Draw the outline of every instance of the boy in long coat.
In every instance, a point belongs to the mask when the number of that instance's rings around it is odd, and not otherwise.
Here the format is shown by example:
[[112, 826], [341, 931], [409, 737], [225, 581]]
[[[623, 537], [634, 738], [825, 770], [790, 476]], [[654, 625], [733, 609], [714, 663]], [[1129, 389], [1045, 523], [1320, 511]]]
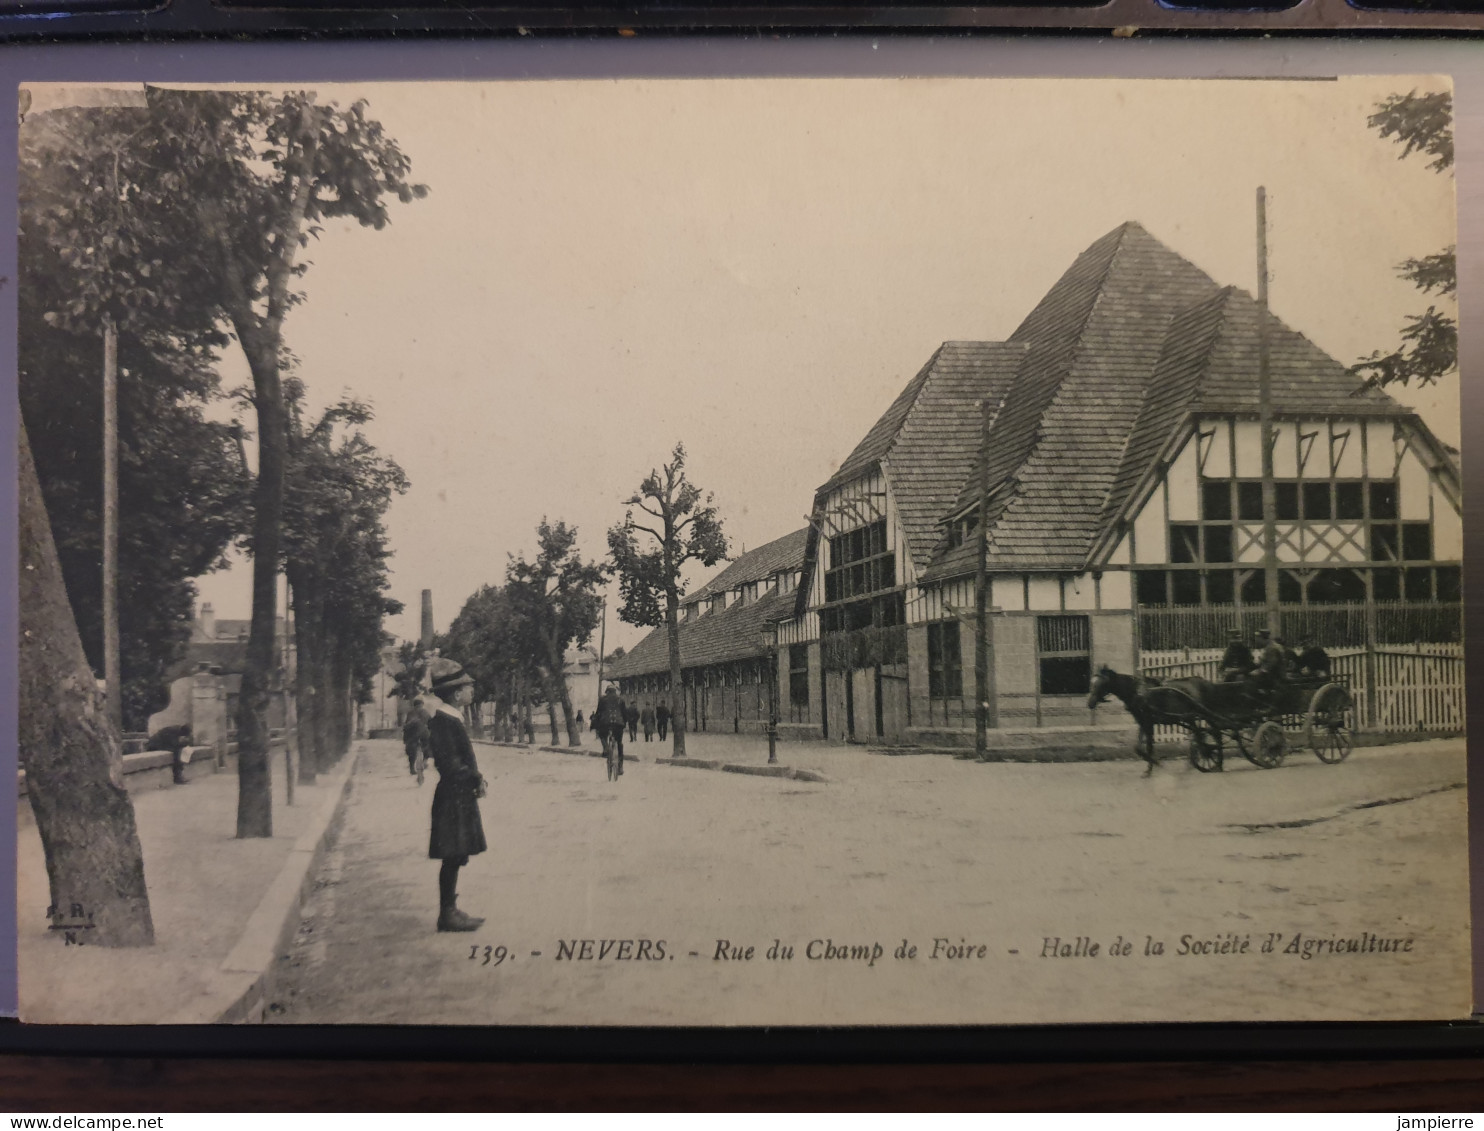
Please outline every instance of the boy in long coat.
[[484, 852], [487, 847], [477, 801], [486, 791], [460, 709], [472, 701], [472, 680], [456, 661], [441, 659], [429, 667], [433, 692], [441, 702], [428, 720], [429, 746], [440, 777], [433, 796], [429, 858], [442, 860], [439, 876], [440, 910], [437, 925], [439, 931], [461, 932], [476, 930], [485, 920], [465, 914], [456, 905], [458, 871], [473, 855]]

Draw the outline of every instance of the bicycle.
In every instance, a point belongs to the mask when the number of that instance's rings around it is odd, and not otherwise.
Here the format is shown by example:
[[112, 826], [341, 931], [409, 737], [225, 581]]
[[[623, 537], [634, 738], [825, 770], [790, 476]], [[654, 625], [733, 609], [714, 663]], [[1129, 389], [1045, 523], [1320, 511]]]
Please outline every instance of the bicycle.
[[622, 757], [618, 740], [612, 732], [605, 730], [601, 736], [602, 746], [607, 772], [607, 780], [611, 782], [616, 780], [623, 773]]

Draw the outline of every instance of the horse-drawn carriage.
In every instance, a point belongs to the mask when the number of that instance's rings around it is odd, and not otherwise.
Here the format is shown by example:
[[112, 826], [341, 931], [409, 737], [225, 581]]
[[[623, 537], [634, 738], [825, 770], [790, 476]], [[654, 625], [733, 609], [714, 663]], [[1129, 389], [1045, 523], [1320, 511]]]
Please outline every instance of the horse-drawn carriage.
[[1140, 727], [1140, 752], [1154, 766], [1154, 727], [1162, 725], [1178, 726], [1187, 732], [1190, 764], [1200, 772], [1220, 771], [1224, 764], [1226, 741], [1229, 737], [1241, 754], [1259, 768], [1276, 768], [1286, 756], [1292, 738], [1299, 738], [1323, 763], [1334, 764], [1345, 760], [1353, 746], [1353, 699], [1345, 677], [1286, 675], [1264, 689], [1247, 680], [1217, 683], [1193, 676], [1162, 680], [1136, 676], [1123, 676], [1104, 668], [1095, 675], [1088, 703], [1092, 707], [1111, 694], [1122, 700]]

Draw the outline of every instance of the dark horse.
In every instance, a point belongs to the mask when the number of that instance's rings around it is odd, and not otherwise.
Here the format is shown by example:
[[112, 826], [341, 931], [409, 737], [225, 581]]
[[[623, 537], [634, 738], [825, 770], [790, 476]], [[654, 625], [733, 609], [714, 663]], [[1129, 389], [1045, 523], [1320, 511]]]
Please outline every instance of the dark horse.
[[1158, 763], [1154, 748], [1154, 726], [1159, 725], [1180, 725], [1189, 727], [1197, 724], [1205, 717], [1201, 705], [1210, 698], [1208, 681], [1193, 676], [1165, 681], [1142, 676], [1117, 673], [1105, 665], [1098, 670], [1092, 681], [1087, 702], [1090, 709], [1094, 709], [1111, 696], [1120, 699], [1140, 729], [1135, 751], [1147, 762], [1145, 776], [1149, 776]]

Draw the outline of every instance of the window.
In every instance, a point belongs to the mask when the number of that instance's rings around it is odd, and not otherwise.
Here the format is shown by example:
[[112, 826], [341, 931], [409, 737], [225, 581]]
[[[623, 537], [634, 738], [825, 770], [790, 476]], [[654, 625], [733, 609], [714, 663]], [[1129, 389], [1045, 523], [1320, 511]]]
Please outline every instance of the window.
[[1203, 518], [1208, 521], [1230, 520], [1232, 516], [1232, 506], [1230, 480], [1207, 480], [1202, 483], [1202, 510]]
[[1299, 484], [1295, 482], [1276, 482], [1275, 487], [1275, 518], [1279, 521], [1296, 521], [1300, 518], [1299, 497]]
[[1404, 523], [1402, 527], [1402, 555], [1405, 560], [1414, 561], [1426, 561], [1432, 559], [1431, 524], [1426, 522]]
[[1335, 517], [1345, 522], [1364, 519], [1364, 505], [1363, 484], [1358, 481], [1344, 481], [1335, 483]]
[[830, 567], [825, 576], [826, 602], [847, 600], [896, 586], [894, 553], [887, 549], [885, 524], [883, 520], [830, 539]]
[[1330, 482], [1305, 482], [1302, 486], [1303, 518], [1309, 521], [1327, 521], [1333, 519], [1333, 513]]
[[1262, 485], [1260, 481], [1243, 481], [1238, 483], [1238, 516], [1240, 520], [1255, 521], [1263, 521]]
[[1439, 567], [1436, 571], [1436, 599], [1440, 601], [1456, 602], [1461, 600], [1461, 573], [1459, 567]]
[[1142, 605], [1157, 607], [1164, 606], [1169, 603], [1167, 589], [1167, 573], [1163, 571], [1138, 571], [1135, 575], [1136, 601]]
[[1170, 559], [1173, 563], [1182, 564], [1200, 562], [1199, 527], [1194, 525], [1172, 524], [1169, 529], [1170, 535]]
[[1172, 604], [1179, 606], [1201, 605], [1201, 579], [1198, 571], [1187, 570], [1185, 571], [1172, 571]]
[[1396, 519], [1398, 515], [1398, 487], [1396, 481], [1372, 481], [1370, 485], [1370, 515], [1371, 519]]
[[928, 624], [929, 687], [930, 699], [957, 699], [963, 696], [962, 659], [960, 647], [960, 624], [956, 621], [945, 621]]
[[1410, 600], [1425, 601], [1432, 600], [1431, 570], [1425, 569], [1409, 569], [1404, 571], [1405, 575], [1404, 588], [1406, 599]]
[[807, 707], [809, 699], [808, 656], [808, 644], [794, 644], [789, 646], [789, 682], [790, 704], [795, 707]]
[[1090, 618], [1082, 615], [1072, 616], [1042, 616], [1037, 618], [1037, 637], [1040, 690], [1042, 695], [1086, 695], [1091, 681], [1090, 640]]

